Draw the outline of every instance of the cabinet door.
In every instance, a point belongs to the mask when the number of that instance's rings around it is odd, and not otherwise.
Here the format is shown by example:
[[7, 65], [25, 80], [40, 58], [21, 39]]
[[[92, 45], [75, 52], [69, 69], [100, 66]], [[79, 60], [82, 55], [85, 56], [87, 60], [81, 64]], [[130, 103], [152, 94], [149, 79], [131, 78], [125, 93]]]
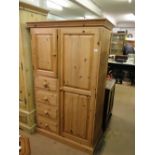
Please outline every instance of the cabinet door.
[[71, 134], [75, 136], [77, 136], [84, 139], [87, 139], [87, 133], [88, 117], [89, 99], [90, 98], [86, 96], [73, 93], [65, 92], [64, 95], [64, 112], [63, 110], [64, 118], [63, 122], [64, 128], [64, 132]]
[[56, 29], [48, 28], [33, 28], [31, 29], [32, 39], [32, 55], [34, 71], [37, 74], [48, 75], [46, 76], [56, 77], [57, 75], [57, 31]]
[[92, 131], [93, 127], [93, 122], [95, 102], [95, 92], [97, 81], [98, 62], [100, 50], [99, 52], [99, 37], [98, 30], [93, 28], [64, 28], [59, 31], [60, 41], [59, 39], [61, 51], [60, 56], [60, 78], [61, 100], [61, 105], [62, 115], [61, 119], [62, 123], [61, 132], [62, 135], [75, 140], [85, 143], [89, 143], [91, 140]]

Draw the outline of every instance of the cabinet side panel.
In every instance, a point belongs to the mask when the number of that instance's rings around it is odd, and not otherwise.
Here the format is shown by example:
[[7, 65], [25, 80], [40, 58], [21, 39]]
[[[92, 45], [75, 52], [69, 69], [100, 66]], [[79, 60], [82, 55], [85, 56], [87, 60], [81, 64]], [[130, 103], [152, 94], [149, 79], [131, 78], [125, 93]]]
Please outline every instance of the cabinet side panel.
[[102, 128], [103, 112], [104, 99], [105, 87], [106, 78], [108, 62], [108, 56], [110, 45], [110, 41], [111, 31], [107, 30], [109, 29], [101, 28], [100, 31], [100, 44], [101, 48], [100, 63], [99, 67], [98, 82], [97, 90], [96, 101], [96, 111], [95, 120], [94, 133], [93, 140], [94, 144], [96, 143], [98, 138], [102, 132]]
[[22, 129], [25, 129], [29, 131], [34, 131], [35, 123], [35, 119], [34, 114], [29, 117], [29, 113], [33, 111], [35, 107], [34, 104], [33, 84], [32, 72], [31, 53], [31, 47], [30, 40], [31, 42], [30, 34], [29, 30], [26, 27], [26, 22], [46, 20], [46, 14], [43, 14], [38, 11], [39, 12], [36, 12], [32, 9], [27, 9], [26, 5], [22, 7], [20, 7], [19, 13], [20, 31], [20, 37], [19, 44], [23, 46], [20, 49], [20, 68], [22, 72], [23, 79], [21, 80], [20, 78], [19, 84], [21, 88], [22, 86], [22, 93], [24, 97], [23, 99], [22, 97], [22, 101], [19, 107], [20, 107], [20, 111], [24, 109], [26, 118], [31, 118], [32, 123], [31, 125], [26, 122], [24, 123], [20, 121], [20, 126], [25, 127]]
[[26, 10], [26, 8], [20, 8], [19, 15], [20, 15], [20, 19], [21, 37], [20, 42], [22, 42], [23, 46], [22, 54], [23, 58], [22, 62], [23, 66], [24, 78], [25, 86], [24, 84], [25, 90], [25, 94], [28, 105], [27, 111], [28, 110], [30, 110], [34, 108], [33, 100], [34, 96], [33, 93], [33, 89], [32, 70], [31, 53], [31, 46], [30, 42], [31, 38], [30, 37], [30, 33], [28, 29], [26, 27], [26, 22], [35, 21], [47, 20], [46, 19], [46, 15], [44, 15], [38, 12], [39, 13], [36, 13], [32, 10]]

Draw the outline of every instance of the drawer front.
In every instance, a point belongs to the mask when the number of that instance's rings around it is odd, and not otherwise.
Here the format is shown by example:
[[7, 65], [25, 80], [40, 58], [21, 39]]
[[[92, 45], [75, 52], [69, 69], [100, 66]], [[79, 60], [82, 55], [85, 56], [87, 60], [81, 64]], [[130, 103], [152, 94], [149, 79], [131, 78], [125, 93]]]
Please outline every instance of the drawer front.
[[36, 97], [36, 101], [39, 102], [49, 105], [57, 106], [58, 105], [57, 98], [57, 93], [47, 91], [36, 89], [35, 91]]
[[38, 102], [36, 106], [37, 114], [38, 115], [44, 116], [44, 117], [55, 120], [55, 122], [58, 117], [58, 109], [59, 108], [48, 105], [46, 105], [42, 103], [40, 103]]
[[37, 126], [41, 128], [49, 131], [56, 132], [58, 131], [58, 124], [55, 122], [53, 122], [50, 120], [40, 116], [38, 116], [37, 119]]
[[35, 86], [36, 88], [40, 88], [50, 91], [56, 91], [57, 89], [57, 79], [47, 77], [41, 76], [36, 76], [35, 79]]

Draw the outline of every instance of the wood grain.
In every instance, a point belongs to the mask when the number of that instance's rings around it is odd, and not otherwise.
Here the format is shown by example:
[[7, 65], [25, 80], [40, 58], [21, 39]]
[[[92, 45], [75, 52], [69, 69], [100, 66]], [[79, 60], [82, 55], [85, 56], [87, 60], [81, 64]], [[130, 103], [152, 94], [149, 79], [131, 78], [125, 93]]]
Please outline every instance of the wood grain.
[[46, 104], [52, 106], [58, 106], [58, 94], [54, 92], [50, 92], [45, 90], [41, 90], [36, 88], [35, 90], [36, 98], [35, 96], [36, 100], [36, 104], [38, 102], [40, 102], [44, 104]]
[[[106, 20], [80, 20], [76, 21], [64, 21], [42, 22], [32, 22], [27, 25], [31, 28], [32, 42], [32, 52], [34, 69], [35, 91], [37, 111], [37, 116], [39, 120], [38, 130], [46, 135], [53, 137], [61, 141], [85, 150], [92, 154], [102, 134], [102, 129], [103, 105], [107, 66], [108, 54], [110, 45], [111, 27], [106, 25], [111, 24]], [[56, 130], [52, 129], [52, 125], [50, 123], [54, 121], [58, 125]], [[56, 55], [56, 60], [55, 62], [51, 56], [54, 52]], [[49, 116], [45, 116], [45, 114], [49, 113]], [[56, 66], [54, 70], [52, 65]], [[48, 130], [45, 126], [49, 126]], [[56, 134], [52, 133], [56, 131]]]
[[58, 115], [58, 108], [53, 106], [51, 106], [38, 102], [36, 107], [36, 111], [37, 115], [41, 115], [42, 116], [50, 119], [55, 120], [57, 121]]
[[87, 139], [87, 135], [88, 113], [89, 100], [86, 96], [70, 93], [65, 93], [64, 96], [64, 108], [63, 112], [64, 116], [62, 117], [64, 118], [63, 121], [64, 122], [63, 125], [64, 131], [62, 132], [66, 132], [77, 137], [84, 138], [82, 139]]
[[52, 27], [58, 28], [63, 27], [105, 27], [110, 30], [112, 30], [112, 29], [114, 26], [110, 21], [105, 18], [103, 19], [92, 19], [88, 20], [90, 19], [84, 20], [69, 20], [53, 21], [49, 21], [33, 22], [28, 22], [27, 25], [28, 28], [32, 28], [36, 27], [34, 28], [41, 27], [43, 28]]
[[19, 53], [19, 86], [20, 93], [19, 91], [20, 104], [19, 109], [20, 107], [20, 115], [22, 110], [23, 113], [22, 113], [27, 119], [26, 123], [22, 123], [24, 122], [20, 121], [20, 127], [21, 128], [29, 132], [33, 132], [35, 129], [35, 120], [34, 113], [32, 116], [30, 113], [35, 110], [34, 100], [33, 83], [32, 69], [31, 52], [30, 40], [31, 41], [29, 30], [26, 27], [26, 22], [39, 21], [46, 20], [47, 13], [48, 12], [42, 9], [39, 9], [23, 2], [19, 2], [19, 23], [20, 21], [19, 28], [20, 28], [19, 35], [19, 46], [20, 44]]
[[58, 126], [57, 122], [53, 121], [50, 121], [52, 120], [38, 115], [37, 116], [37, 126], [44, 129], [45, 130], [52, 132], [57, 132], [58, 130]]
[[40, 88], [48, 91], [56, 91], [57, 89], [57, 79], [53, 78], [51, 78], [44, 76], [36, 76], [35, 79], [35, 86], [36, 88]]
[[46, 28], [40, 29], [40, 28], [38, 29], [31, 29], [32, 38], [31, 42], [32, 46], [32, 51], [33, 65], [35, 73], [37, 74], [54, 77], [57, 77], [57, 31], [56, 29]]
[[96, 109], [95, 122], [94, 126], [93, 141], [94, 145], [96, 143], [99, 137], [102, 133], [102, 122], [103, 114], [104, 98], [104, 94], [105, 90], [106, 78], [108, 61], [108, 54], [110, 46], [110, 41], [111, 31], [108, 30], [104, 28], [101, 28], [100, 31], [100, 37], [101, 43], [100, 50], [101, 52], [99, 60], [98, 73], [97, 72], [98, 78], [98, 82], [96, 92]]
[[[90, 109], [93, 105], [95, 107], [95, 90], [97, 86], [97, 74], [99, 54], [100, 51], [98, 50], [99, 32], [97, 29], [93, 28], [64, 28], [60, 30], [61, 42], [60, 47], [61, 47], [60, 64], [61, 67], [60, 80], [61, 78], [60, 87], [63, 94], [61, 100], [62, 108], [61, 106], [62, 115], [62, 123], [67, 122], [66, 129], [61, 124], [61, 130], [62, 134], [68, 136], [65, 132], [65, 130], [70, 130], [69, 133], [74, 135], [74, 129], [78, 130], [79, 132], [82, 131], [80, 134], [75, 134], [78, 140], [78, 137], [83, 138], [89, 140], [89, 144], [93, 143], [92, 142], [92, 135], [94, 116], [94, 111]], [[85, 117], [81, 117], [84, 118], [80, 120], [81, 126], [77, 123], [77, 117], [74, 117], [74, 113], [80, 117], [78, 110], [81, 107], [80, 104], [85, 104], [85, 100], [80, 100], [78, 96], [82, 95], [90, 95], [89, 101], [84, 113]], [[68, 92], [73, 92], [72, 95], [77, 96], [72, 99], [76, 101], [66, 101], [66, 97], [69, 99], [65, 94], [72, 94]], [[71, 114], [72, 118], [76, 118], [74, 120], [69, 119], [66, 113], [67, 108]], [[63, 120], [65, 116], [68, 121]], [[72, 128], [68, 125], [72, 123]], [[85, 124], [85, 128], [83, 125], [81, 124]], [[74, 110], [77, 109], [77, 111]], [[85, 97], [87, 96], [82, 96]]]

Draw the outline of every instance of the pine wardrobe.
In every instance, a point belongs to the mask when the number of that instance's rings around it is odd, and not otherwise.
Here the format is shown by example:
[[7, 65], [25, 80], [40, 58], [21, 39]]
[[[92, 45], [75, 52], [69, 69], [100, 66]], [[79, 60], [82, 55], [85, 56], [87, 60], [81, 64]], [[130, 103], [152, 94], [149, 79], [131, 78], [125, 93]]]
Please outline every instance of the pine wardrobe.
[[113, 25], [106, 19], [98, 19], [94, 20], [80, 20], [58, 21], [32, 22], [28, 22], [27, 26], [30, 30], [31, 36], [32, 58], [33, 67], [34, 87], [36, 111], [37, 131], [50, 137], [85, 151], [90, 154], [94, 154], [95, 147], [102, 134], [102, 123], [103, 113], [104, 95], [107, 67], [107, 63], [109, 51], [111, 32]]

